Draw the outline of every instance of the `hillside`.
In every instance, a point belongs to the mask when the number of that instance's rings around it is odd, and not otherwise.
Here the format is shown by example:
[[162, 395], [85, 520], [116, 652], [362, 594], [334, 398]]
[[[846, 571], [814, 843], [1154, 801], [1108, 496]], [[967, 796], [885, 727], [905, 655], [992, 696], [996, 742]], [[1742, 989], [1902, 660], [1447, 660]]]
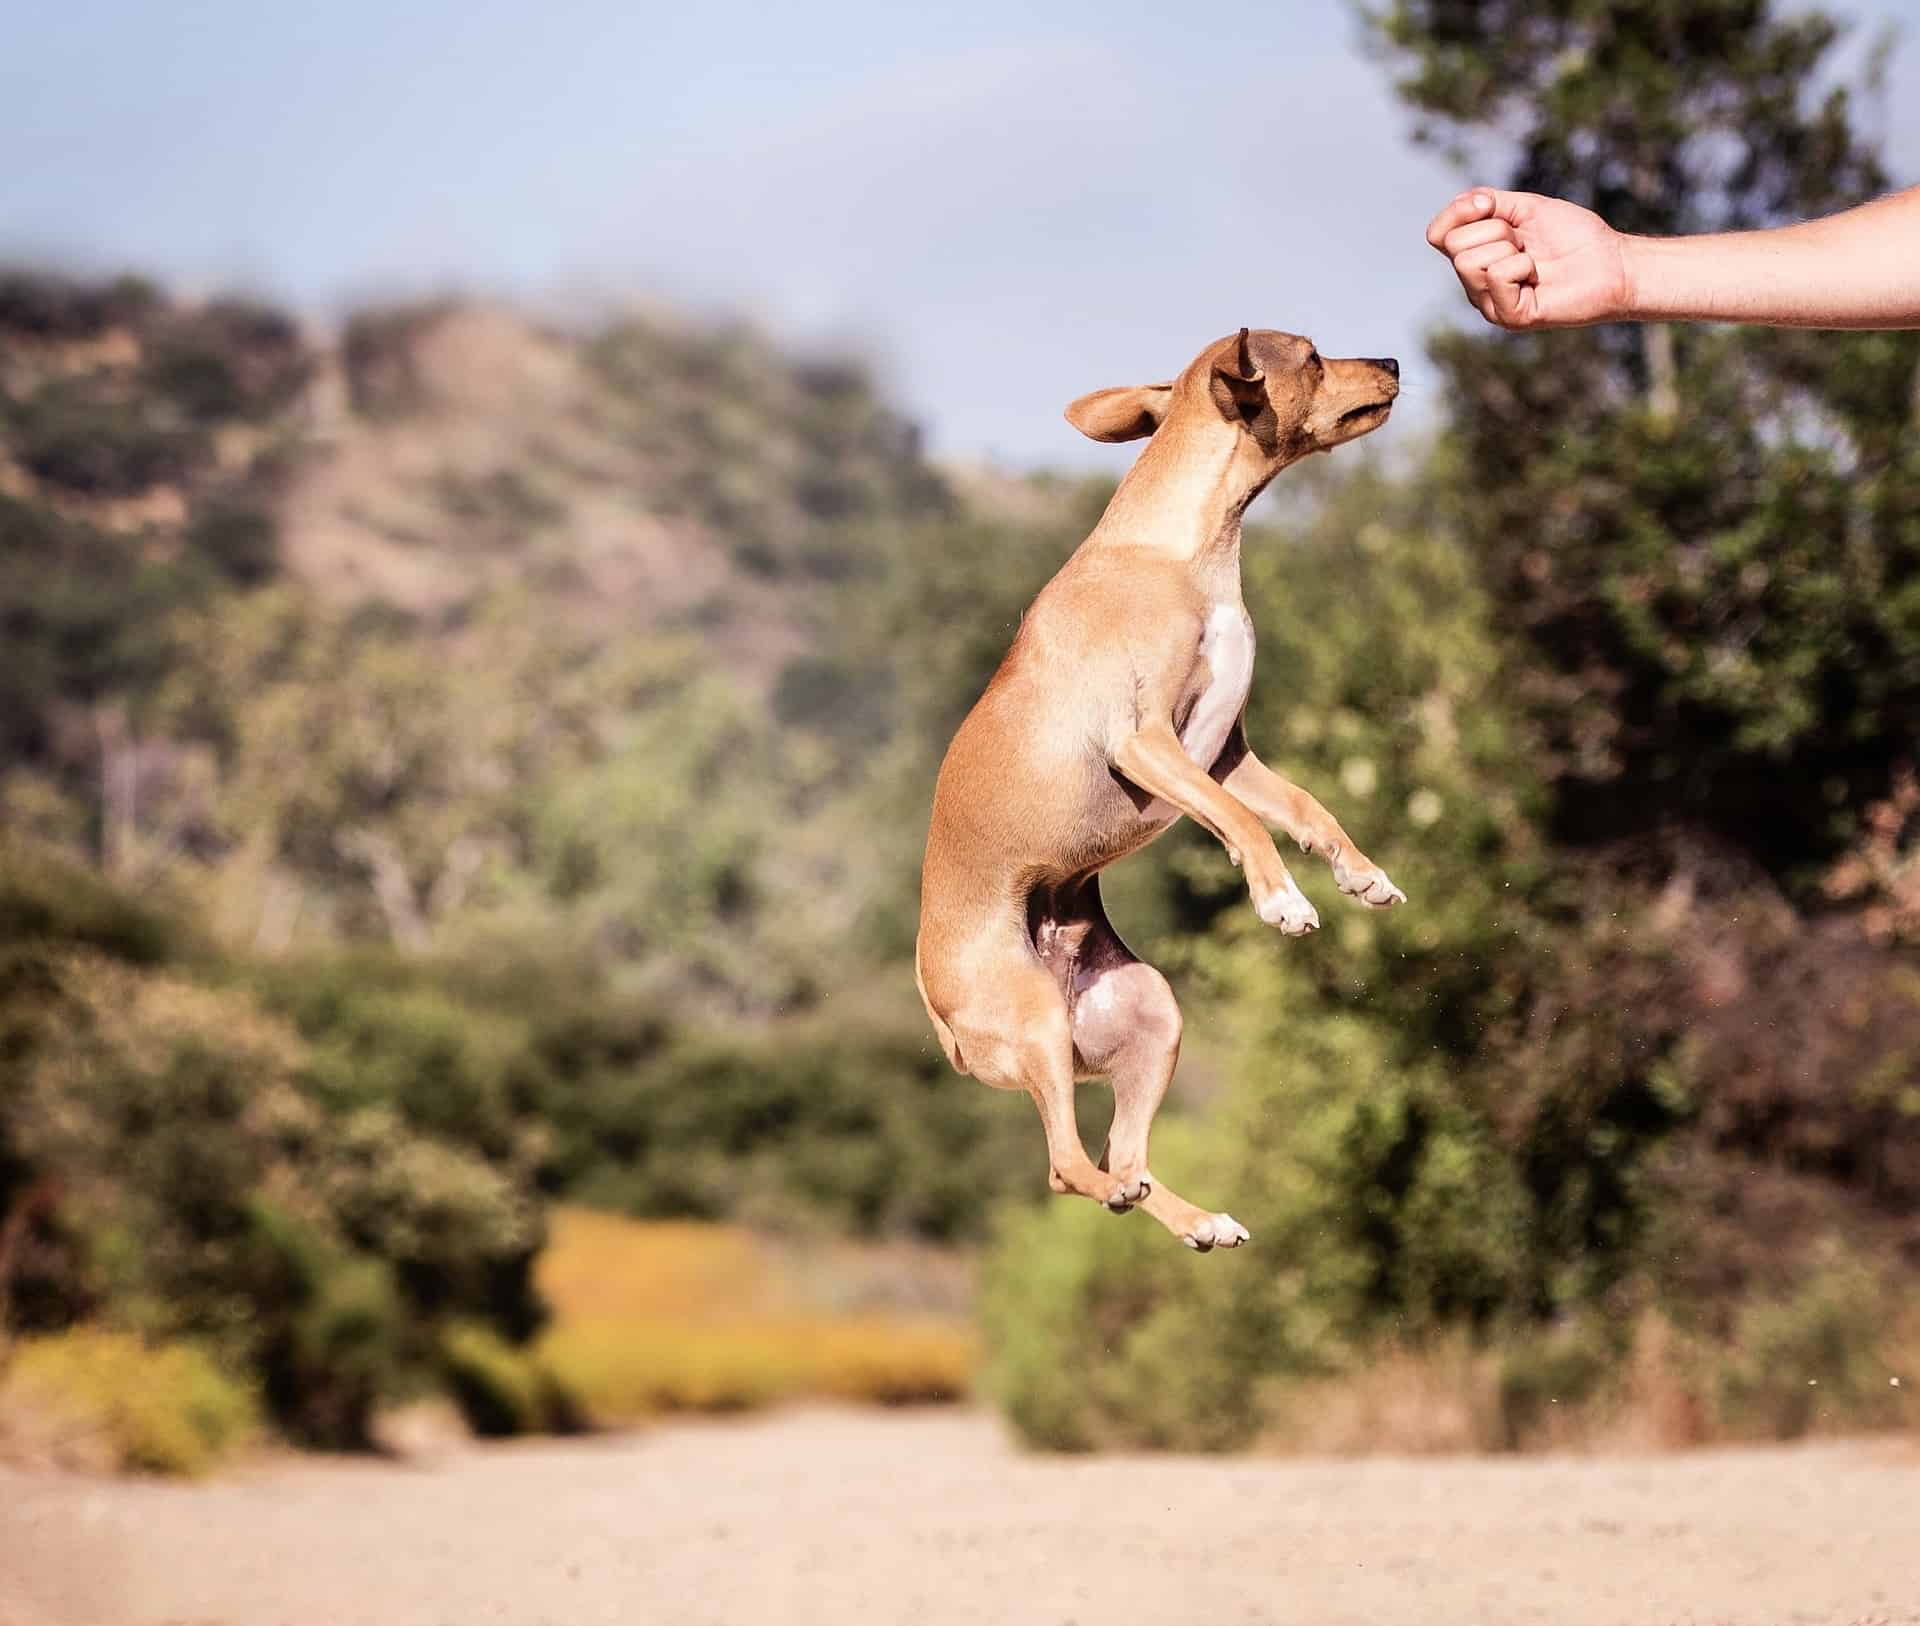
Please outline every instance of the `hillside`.
[[[499, 309], [450, 305], [359, 314], [332, 345], [316, 344], [283, 314], [232, 301], [179, 307], [137, 283], [97, 286], [19, 274], [0, 287], [0, 484], [15, 571], [5, 591], [19, 659], [7, 699], [9, 825], [96, 855], [111, 873], [146, 882], [159, 872], [204, 900], [223, 938], [272, 952], [340, 939], [381, 939], [417, 952], [469, 927], [577, 921], [622, 965], [674, 963], [767, 1009], [785, 991], [674, 935], [672, 921], [715, 913], [738, 919], [774, 869], [757, 849], [788, 838], [799, 805], [816, 806], [884, 745], [874, 698], [840, 657], [835, 588], [879, 573], [904, 534], [948, 520], [955, 499], [855, 367], [779, 357], [756, 334], [623, 320], [574, 334], [547, 330]], [[648, 852], [653, 893], [608, 875], [613, 845]], [[645, 916], [668, 929], [658, 944], [639, 937]]]

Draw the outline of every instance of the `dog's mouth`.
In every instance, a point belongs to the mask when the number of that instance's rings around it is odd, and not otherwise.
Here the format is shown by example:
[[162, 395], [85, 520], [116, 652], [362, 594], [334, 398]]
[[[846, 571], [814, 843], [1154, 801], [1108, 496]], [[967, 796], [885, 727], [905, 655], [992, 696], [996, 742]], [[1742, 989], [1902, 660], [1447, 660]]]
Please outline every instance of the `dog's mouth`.
[[1337, 421], [1337, 427], [1345, 428], [1354, 427], [1366, 420], [1377, 418], [1383, 422], [1393, 409], [1391, 399], [1363, 405], [1349, 410], [1341, 415]]

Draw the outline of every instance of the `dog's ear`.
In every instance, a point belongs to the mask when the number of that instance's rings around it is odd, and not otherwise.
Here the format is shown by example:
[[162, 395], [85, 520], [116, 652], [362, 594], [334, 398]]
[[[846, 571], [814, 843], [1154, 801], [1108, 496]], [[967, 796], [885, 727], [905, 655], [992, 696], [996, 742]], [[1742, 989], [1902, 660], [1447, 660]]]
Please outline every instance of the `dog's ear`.
[[1230, 419], [1251, 418], [1267, 406], [1264, 375], [1255, 364], [1251, 352], [1248, 327], [1242, 326], [1235, 340], [1229, 342], [1214, 363], [1211, 384], [1211, 393], [1222, 414]]
[[1066, 408], [1065, 417], [1082, 433], [1098, 441], [1116, 443], [1150, 436], [1169, 410], [1174, 386], [1170, 383], [1102, 389], [1079, 398]]

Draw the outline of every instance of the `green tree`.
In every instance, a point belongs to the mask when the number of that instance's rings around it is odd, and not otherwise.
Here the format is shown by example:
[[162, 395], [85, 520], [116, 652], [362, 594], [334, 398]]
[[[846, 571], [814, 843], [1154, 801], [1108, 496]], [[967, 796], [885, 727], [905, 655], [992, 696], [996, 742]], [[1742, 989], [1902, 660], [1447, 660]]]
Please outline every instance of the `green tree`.
[[[1783, 874], [1834, 849], [1866, 802], [1886, 794], [1892, 769], [1920, 726], [1920, 434], [1913, 407], [1920, 334], [1833, 335], [1647, 327], [1512, 337], [1447, 333], [1434, 346], [1451, 402], [1446, 516], [1467, 539], [1504, 614], [1526, 639], [1513, 672], [1550, 745], [1559, 834], [1601, 843], [1689, 824]], [[1374, 19], [1425, 136], [1454, 145], [1512, 143], [1511, 186], [1570, 197], [1624, 230], [1660, 233], [1753, 227], [1828, 211], [1874, 195], [1889, 184], [1873, 144], [1855, 128], [1855, 89], [1829, 80], [1840, 24], [1820, 11], [1788, 16], [1753, 0], [1640, 0], [1627, 4], [1401, 1]]]
[[[1721, 1227], [1716, 1268], [1682, 1271], [1697, 1294], [1788, 1274], [1810, 1235], [1832, 1226], [1920, 1223], [1920, 1115], [1893, 1106], [1920, 1042], [1911, 951], [1899, 948], [1900, 804], [1920, 725], [1920, 336], [1646, 326], [1518, 336], [1448, 332], [1433, 347], [1451, 402], [1435, 511], [1464, 540], [1511, 636], [1508, 681], [1541, 738], [1553, 834], [1584, 869], [1588, 915], [1604, 905], [1672, 960], [1611, 1023], [1618, 1050], [1659, 1054], [1661, 1032], [1686, 1032], [1699, 1127], [1647, 1167], [1677, 1202]], [[1835, 76], [1836, 18], [1739, 0], [1451, 4], [1407, 0], [1376, 18], [1423, 131], [1456, 147], [1512, 141], [1511, 185], [1553, 192], [1598, 210], [1623, 229], [1660, 232], [1760, 226], [1828, 211], [1885, 189], [1889, 178], [1856, 117], [1864, 89]]]

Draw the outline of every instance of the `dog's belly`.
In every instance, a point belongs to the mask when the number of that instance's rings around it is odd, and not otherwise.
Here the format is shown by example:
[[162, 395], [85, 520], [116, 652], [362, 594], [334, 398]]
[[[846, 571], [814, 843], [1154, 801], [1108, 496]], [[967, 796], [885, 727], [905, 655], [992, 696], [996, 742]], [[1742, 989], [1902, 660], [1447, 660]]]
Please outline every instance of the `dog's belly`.
[[[1220, 756], [1250, 691], [1256, 641], [1249, 616], [1238, 603], [1216, 606], [1208, 616], [1198, 652], [1207, 669], [1207, 679], [1179, 731], [1182, 746], [1189, 758], [1204, 770], [1210, 770]], [[1157, 798], [1142, 811], [1143, 819], [1169, 823], [1179, 816], [1176, 808]]]

